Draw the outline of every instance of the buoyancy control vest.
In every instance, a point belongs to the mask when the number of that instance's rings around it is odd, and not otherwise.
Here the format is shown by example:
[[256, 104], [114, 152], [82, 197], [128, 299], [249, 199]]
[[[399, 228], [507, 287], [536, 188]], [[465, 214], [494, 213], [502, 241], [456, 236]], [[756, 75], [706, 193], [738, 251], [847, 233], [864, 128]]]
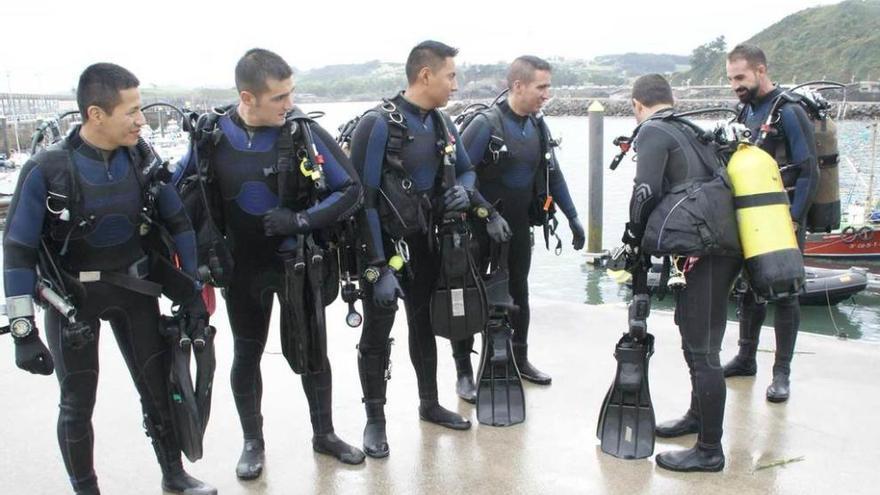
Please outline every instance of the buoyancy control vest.
[[[348, 149], [355, 129], [362, 118], [370, 113], [377, 113], [387, 124], [388, 133], [377, 201], [375, 205], [364, 204], [366, 208], [375, 207], [379, 215], [382, 230], [393, 239], [398, 240], [417, 233], [428, 234], [433, 224], [434, 197], [440, 191], [442, 166], [438, 167], [432, 190], [426, 193], [417, 191], [413, 179], [404, 166], [402, 153], [404, 148], [410, 140], [405, 116], [391, 99], [383, 99], [382, 103], [346, 123], [341, 126], [337, 141], [343, 149]], [[437, 142], [436, 146], [438, 154], [442, 155], [447, 146], [454, 144], [450, 135], [446, 131], [445, 117], [437, 110], [431, 110]], [[455, 153], [448, 157], [455, 163]]]
[[686, 178], [683, 182], [671, 184], [648, 217], [641, 242], [642, 249], [648, 254], [660, 256], [666, 255], [697, 256], [714, 254], [732, 256], [741, 256], [742, 252], [738, 235], [731, 184], [725, 169], [724, 154], [717, 143], [695, 132], [696, 125], [672, 113], [647, 120], [642, 126], [661, 126], [675, 141], [685, 155], [688, 168]]
[[[550, 227], [554, 236], [557, 222], [555, 217], [556, 207], [549, 186], [551, 177], [558, 169], [555, 153], [555, 149], [559, 144], [552, 136], [542, 113], [528, 117], [538, 131], [541, 145], [540, 163], [534, 180], [532, 200], [529, 204], [529, 221], [532, 226]], [[497, 104], [501, 94], [492, 105], [477, 103], [469, 105], [455, 120], [461, 136], [480, 114], [486, 118], [491, 131], [486, 151], [483, 160], [484, 166], [477, 169], [478, 180], [482, 182], [498, 180], [502, 174], [503, 163], [508, 154], [508, 150], [505, 144], [505, 131], [501, 107]]]

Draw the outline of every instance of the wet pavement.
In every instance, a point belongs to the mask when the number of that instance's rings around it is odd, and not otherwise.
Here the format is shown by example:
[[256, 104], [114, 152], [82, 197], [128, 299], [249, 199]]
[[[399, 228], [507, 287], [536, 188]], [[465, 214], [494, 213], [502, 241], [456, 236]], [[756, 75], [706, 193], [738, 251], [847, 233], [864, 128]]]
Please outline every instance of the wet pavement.
[[[725, 470], [718, 474], [679, 474], [658, 469], [652, 459], [625, 462], [600, 453], [595, 434], [598, 409], [614, 373], [613, 346], [625, 327], [626, 313], [622, 304], [592, 306], [534, 299], [532, 308], [531, 361], [554, 377], [551, 387], [526, 386], [527, 421], [504, 429], [475, 424], [470, 431], [455, 432], [418, 420], [415, 377], [409, 360], [404, 318], [399, 318], [394, 330], [393, 367], [386, 410], [391, 457], [349, 467], [311, 450], [307, 404], [298, 378], [287, 368], [275, 330], [262, 360], [267, 466], [260, 480], [240, 483], [233, 472], [241, 447], [241, 432], [228, 382], [232, 345], [223, 305], [213, 321], [219, 330], [217, 345], [218, 362], [211, 422], [206, 435], [204, 459], [187, 467], [190, 473], [217, 486], [221, 494], [262, 494], [565, 493], [738, 494], [879, 493], [880, 430], [877, 426], [880, 396], [880, 345], [800, 333], [793, 369], [792, 397], [787, 404], [769, 404], [763, 396], [771, 374], [773, 352], [759, 352], [759, 376], [729, 380], [723, 445], [728, 458]], [[55, 438], [58, 392], [55, 378], [30, 375], [15, 368], [11, 342], [4, 336], [0, 345], [0, 465], [0, 491], [5, 494], [61, 494], [71, 492]], [[147, 438], [141, 431], [139, 401], [108, 326], [101, 340], [101, 372], [94, 420], [96, 469], [103, 494], [159, 494], [160, 473]], [[344, 325], [344, 307], [338, 302], [329, 308], [329, 339], [334, 378], [334, 408], [336, 431], [343, 439], [360, 446], [364, 419], [355, 350], [360, 331]], [[651, 362], [651, 387], [658, 422], [683, 414], [689, 403], [689, 380], [680, 350], [680, 340], [670, 313], [654, 311], [648, 323], [656, 338], [656, 352]], [[455, 372], [449, 344], [438, 338], [440, 402], [476, 421], [474, 407], [458, 400], [454, 393]], [[658, 440], [655, 452], [692, 446], [695, 435], [672, 441]], [[736, 324], [730, 322], [721, 361], [732, 356], [736, 348]], [[761, 351], [773, 351], [773, 330], [763, 331]], [[800, 461], [762, 469], [766, 465], [793, 459]]]

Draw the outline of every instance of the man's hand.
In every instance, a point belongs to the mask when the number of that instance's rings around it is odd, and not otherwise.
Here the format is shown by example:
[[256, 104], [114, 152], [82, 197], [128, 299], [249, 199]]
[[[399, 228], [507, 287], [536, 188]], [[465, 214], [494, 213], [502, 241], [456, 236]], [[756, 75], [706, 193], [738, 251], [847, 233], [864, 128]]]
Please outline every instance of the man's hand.
[[29, 318], [31, 324], [33, 328], [30, 334], [20, 339], [14, 339], [15, 347], [15, 354], [16, 366], [23, 370], [27, 371], [34, 374], [51, 375], [54, 370], [54, 363], [51, 354], [45, 345], [41, 340], [33, 318]]
[[264, 230], [267, 236], [289, 236], [304, 233], [310, 230], [308, 218], [306, 214], [301, 212], [296, 212], [288, 208], [283, 208], [279, 207], [271, 210], [265, 214], [263, 218]]

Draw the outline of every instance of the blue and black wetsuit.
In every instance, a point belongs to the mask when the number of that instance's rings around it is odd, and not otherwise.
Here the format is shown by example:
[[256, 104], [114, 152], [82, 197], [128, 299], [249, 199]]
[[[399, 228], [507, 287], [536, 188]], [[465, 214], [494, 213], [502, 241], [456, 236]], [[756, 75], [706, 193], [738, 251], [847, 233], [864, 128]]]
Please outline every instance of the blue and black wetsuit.
[[[45, 328], [60, 387], [60, 410], [57, 432], [62, 456], [74, 490], [89, 490], [98, 486], [93, 464], [93, 433], [91, 421], [98, 379], [98, 334], [101, 319], [109, 322], [140, 396], [145, 420], [157, 446], [157, 456], [180, 467], [180, 449], [171, 428], [167, 384], [169, 355], [167, 341], [159, 334], [160, 314], [157, 298], [100, 281], [79, 284], [75, 280], [84, 272], [144, 273], [146, 254], [140, 230], [145, 199], [141, 157], [134, 149], [118, 148], [111, 153], [99, 151], [86, 143], [76, 129], [64, 141], [35, 156], [23, 167], [9, 213], [4, 240], [4, 282], [7, 297], [34, 296], [38, 253], [42, 239], [66, 275], [68, 288], [74, 294], [78, 320], [89, 324], [96, 337], [79, 349], [71, 348], [64, 332], [69, 320], [50, 306], [45, 310]], [[166, 185], [161, 187], [157, 201], [158, 219], [173, 237], [182, 266], [194, 277], [196, 262], [195, 236], [175, 188]], [[71, 189], [71, 170], [81, 200], [75, 201]], [[84, 227], [74, 227], [80, 220], [85, 220]]]
[[[528, 278], [531, 262], [531, 227], [528, 210], [535, 200], [535, 182], [539, 176], [539, 168], [544, 163], [540, 125], [534, 116], [521, 116], [514, 112], [506, 100], [499, 103], [503, 130], [493, 130], [491, 121], [485, 114], [476, 117], [463, 133], [462, 139], [472, 163], [476, 164], [479, 192], [487, 201], [495, 206], [507, 222], [512, 232], [509, 255], [510, 293], [519, 310], [511, 314], [511, 322], [514, 330], [513, 341], [516, 348], [524, 349], [527, 344], [530, 316], [528, 285]], [[555, 170], [549, 175], [549, 192], [558, 207], [569, 220], [575, 218], [578, 214], [559, 164], [554, 162]], [[496, 134], [502, 133], [507, 152], [501, 154], [497, 163], [493, 163], [488, 152], [491, 136]], [[457, 364], [468, 365], [473, 339], [452, 344]], [[483, 252], [488, 252], [486, 235], [480, 235]], [[551, 158], [556, 161], [555, 152]]]
[[[761, 147], [777, 160], [782, 170], [783, 183], [789, 192], [791, 219], [798, 224], [797, 235], [799, 247], [803, 252], [807, 214], [815, 198], [819, 182], [819, 168], [813, 124], [802, 106], [795, 103], [786, 103], [781, 107], [777, 123]], [[797, 295], [776, 301], [774, 324], [777, 342], [774, 374], [789, 375], [799, 325], [800, 311]], [[740, 323], [740, 351], [737, 361], [754, 363], [761, 327], [766, 316], [766, 303], [749, 290], [742, 299]], [[766, 121], [775, 101], [784, 90], [778, 87], [761, 98], [747, 104], [740, 115], [740, 121], [752, 130], [752, 135], [757, 138], [762, 124]]]
[[[437, 351], [429, 314], [431, 294], [439, 274], [439, 255], [429, 248], [429, 233], [418, 232], [403, 238], [410, 250], [409, 268], [403, 271], [401, 278], [409, 332], [409, 354], [416, 372], [420, 400], [436, 403], [438, 396], [436, 377]], [[377, 110], [366, 113], [354, 131], [351, 148], [352, 162], [363, 180], [365, 190], [364, 209], [361, 215], [362, 237], [366, 247], [365, 264], [383, 268], [395, 253], [394, 240], [384, 230], [379, 220], [378, 203], [384, 200], [380, 188], [389, 134], [389, 124], [385, 115]], [[425, 111], [399, 95], [391, 100], [405, 120], [407, 138], [401, 151], [402, 164], [412, 181], [414, 190], [435, 200], [444, 194], [437, 186], [442, 159], [438, 145], [437, 116], [444, 119], [456, 142], [456, 171], [458, 183], [473, 192], [475, 174], [449, 116], [439, 111]], [[365, 319], [359, 346], [362, 388], [369, 412], [369, 404], [385, 404], [385, 370], [390, 350], [389, 339], [397, 308], [381, 308], [373, 303], [373, 285], [364, 283], [365, 296], [363, 300]]]
[[[261, 407], [262, 385], [260, 364], [267, 338], [274, 294], [280, 291], [284, 271], [278, 250], [285, 238], [265, 235], [263, 217], [268, 211], [281, 206], [306, 213], [312, 231], [320, 231], [350, 216], [359, 204], [362, 189], [348, 159], [325, 130], [315, 123], [310, 123], [318, 153], [325, 157], [324, 170], [328, 191], [327, 196], [314, 204], [297, 194], [303, 181], [310, 181], [305, 189], [311, 188], [311, 181], [297, 171], [290, 174], [284, 205], [279, 205], [278, 174], [267, 172], [275, 169], [278, 159], [278, 138], [282, 127], [247, 128], [235, 109], [230, 109], [218, 122], [222, 136], [210, 155], [209, 172], [210, 193], [219, 197], [222, 208], [223, 229], [234, 260], [234, 270], [226, 292], [226, 305], [234, 339], [234, 356], [231, 373], [232, 389], [245, 440], [263, 440]], [[313, 430], [316, 436], [333, 434], [331, 403], [332, 375], [328, 361], [324, 372], [302, 375], [302, 384], [309, 403]]]

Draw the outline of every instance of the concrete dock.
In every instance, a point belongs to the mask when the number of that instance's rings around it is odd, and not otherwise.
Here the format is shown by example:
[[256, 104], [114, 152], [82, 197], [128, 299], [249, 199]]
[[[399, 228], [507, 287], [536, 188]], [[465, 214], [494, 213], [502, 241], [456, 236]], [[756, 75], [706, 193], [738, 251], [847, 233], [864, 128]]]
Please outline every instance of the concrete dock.
[[[801, 333], [793, 366], [792, 398], [785, 404], [770, 404], [763, 397], [771, 375], [772, 352], [759, 352], [759, 376], [729, 380], [723, 444], [727, 457], [727, 468], [720, 474], [677, 474], [657, 468], [653, 460], [623, 461], [601, 453], [595, 435], [598, 409], [614, 373], [613, 346], [627, 324], [624, 305], [586, 306], [533, 298], [530, 354], [534, 363], [554, 377], [551, 387], [527, 386], [527, 421], [505, 429], [476, 424], [474, 407], [454, 396], [454, 368], [449, 344], [438, 338], [440, 403], [471, 418], [475, 423], [470, 431], [455, 432], [418, 420], [415, 378], [408, 356], [405, 318], [399, 317], [394, 329], [393, 367], [386, 410], [391, 457], [383, 460], [368, 459], [362, 466], [347, 466], [311, 450], [307, 405], [298, 378], [287, 368], [275, 330], [262, 360], [267, 467], [259, 481], [240, 482], [233, 471], [241, 449], [241, 432], [228, 382], [232, 345], [222, 301], [213, 322], [218, 328], [216, 380], [211, 421], [206, 435], [204, 459], [186, 467], [192, 475], [218, 486], [220, 494], [346, 494], [487, 493], [692, 494], [880, 494], [880, 346]], [[0, 492], [7, 495], [71, 493], [55, 437], [58, 391], [56, 378], [31, 375], [14, 367], [13, 346], [7, 336], [0, 343]], [[139, 401], [108, 325], [101, 335], [101, 373], [94, 421], [96, 469], [103, 494], [160, 494], [160, 472], [141, 428]], [[354, 348], [361, 331], [344, 325], [344, 306], [338, 302], [328, 308], [330, 352], [334, 377], [334, 419], [338, 435], [360, 447], [364, 416]], [[658, 421], [679, 416], [689, 403], [689, 382], [680, 349], [680, 339], [670, 313], [653, 312], [648, 327], [656, 337], [656, 352], [651, 363], [651, 387]], [[721, 361], [731, 357], [736, 348], [736, 322], [729, 324]], [[695, 435], [669, 442], [658, 439], [655, 452], [692, 446]], [[769, 327], [762, 334], [761, 351], [773, 351], [773, 331]], [[764, 466], [794, 459], [801, 460], [773, 467]]]

